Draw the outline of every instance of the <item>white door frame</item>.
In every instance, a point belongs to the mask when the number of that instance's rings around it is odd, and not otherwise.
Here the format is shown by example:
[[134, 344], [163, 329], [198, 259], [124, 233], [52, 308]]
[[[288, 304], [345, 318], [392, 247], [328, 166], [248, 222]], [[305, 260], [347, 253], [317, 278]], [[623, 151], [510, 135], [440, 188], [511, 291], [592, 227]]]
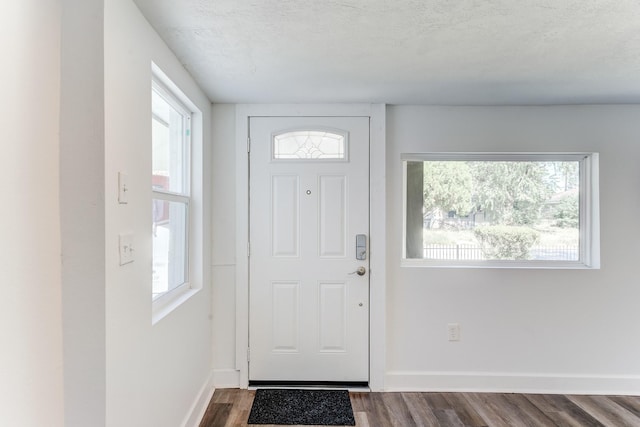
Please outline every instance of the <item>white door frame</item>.
[[384, 387], [386, 343], [386, 235], [385, 217], [386, 203], [386, 120], [386, 106], [382, 104], [346, 104], [296, 105], [238, 104], [236, 108], [236, 268], [236, 368], [239, 372], [240, 388], [248, 388], [249, 285], [249, 265], [248, 261], [249, 217], [248, 195], [249, 185], [248, 155], [247, 144], [249, 132], [249, 118], [258, 116], [263, 117], [288, 116], [294, 117], [313, 116], [370, 116], [370, 311], [369, 386], [372, 391], [383, 391]]

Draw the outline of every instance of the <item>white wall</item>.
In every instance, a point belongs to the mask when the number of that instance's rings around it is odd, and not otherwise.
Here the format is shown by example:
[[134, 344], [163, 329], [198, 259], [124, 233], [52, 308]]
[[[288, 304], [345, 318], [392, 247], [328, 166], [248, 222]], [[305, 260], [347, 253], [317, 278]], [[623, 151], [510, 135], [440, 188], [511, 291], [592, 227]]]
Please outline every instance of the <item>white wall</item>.
[[[264, 104], [244, 105], [216, 104], [213, 108], [213, 125], [214, 167], [213, 192], [216, 209], [212, 217], [213, 231], [213, 309], [214, 383], [217, 388], [245, 386], [248, 380], [246, 366], [247, 354], [248, 320], [246, 314], [248, 306], [248, 289], [247, 270], [246, 246], [248, 214], [246, 210], [247, 193], [246, 146], [246, 125], [248, 116], [316, 116], [335, 115], [372, 117], [372, 140], [374, 144], [384, 137], [384, 105], [355, 104], [315, 105], [268, 105]], [[377, 267], [377, 276], [372, 276], [372, 306], [379, 306], [384, 300], [383, 289], [384, 267]], [[379, 242], [384, 240], [384, 215], [377, 214], [371, 218], [372, 238]], [[384, 173], [372, 181], [372, 189], [379, 190], [372, 199], [373, 206], [384, 206]], [[384, 165], [384, 150], [373, 149], [371, 153], [373, 165]], [[371, 358], [371, 366], [384, 366], [383, 351], [377, 351]], [[371, 340], [375, 349], [384, 349], [384, 334], [379, 333]], [[372, 375], [372, 386], [379, 390], [383, 380], [382, 369], [377, 369], [378, 375]], [[372, 254], [372, 263], [383, 264], [384, 250]], [[373, 319], [372, 330], [380, 331], [384, 329], [383, 320]]]
[[216, 387], [238, 387], [239, 377], [236, 368], [235, 342], [236, 300], [235, 268], [236, 224], [235, 207], [236, 203], [235, 172], [235, 130], [236, 108], [230, 104], [218, 104], [213, 106], [212, 114], [213, 132], [213, 158], [211, 166], [213, 173], [213, 194], [214, 206], [212, 220], [213, 243], [212, 248], [212, 277], [213, 353], [214, 383]]
[[[495, 108], [450, 108], [398, 106], [387, 109], [387, 242], [387, 389], [452, 390], [519, 390], [609, 393], [640, 393], [640, 290], [637, 277], [637, 246], [640, 235], [640, 169], [637, 164], [640, 157], [640, 106]], [[601, 233], [602, 270], [565, 270], [400, 268], [402, 236], [402, 182], [401, 153], [430, 151], [592, 151], [600, 153]], [[455, 343], [447, 342], [446, 323], [461, 323], [462, 341]]]
[[59, 207], [59, 186], [58, 137], [59, 125], [60, 1], [25, 0], [17, 2], [4, 2], [0, 16], [0, 45], [3, 57], [0, 69], [0, 125], [2, 154], [0, 158], [2, 206], [0, 213], [0, 286], [2, 293], [0, 300], [0, 335], [3, 339], [0, 354], [0, 426], [63, 426], [63, 395]]
[[[485, 390], [615, 393], [640, 393], [640, 312], [636, 307], [640, 297], [636, 271], [636, 241], [640, 236], [640, 169], [636, 163], [640, 156], [640, 106], [513, 107], [509, 108], [394, 106], [387, 108], [387, 176], [386, 325], [387, 329], [385, 390]], [[428, 151], [591, 151], [600, 153], [601, 246], [601, 270], [472, 269], [400, 268], [402, 236], [402, 178], [400, 153]], [[230, 331], [235, 320], [233, 275], [227, 264], [233, 264], [232, 250], [235, 238], [230, 232], [236, 214], [230, 189], [236, 172], [233, 164], [216, 161], [215, 204], [225, 206], [214, 217], [214, 307], [214, 372], [233, 370], [235, 340]], [[216, 158], [228, 158], [234, 154], [233, 106], [215, 106], [213, 114]], [[451, 322], [461, 323], [462, 341], [454, 343], [447, 342], [446, 325]]]
[[104, 155], [104, 66], [103, 0], [62, 0], [60, 134], [60, 187], [62, 254], [64, 372], [65, 427], [105, 426], [105, 244]]
[[[197, 400], [202, 389], [206, 395], [211, 363], [210, 280], [208, 267], [198, 266], [200, 273], [191, 277], [194, 281], [199, 276], [204, 286], [200, 291], [156, 324], [152, 326], [151, 283], [151, 196], [150, 192], [151, 152], [151, 62], [155, 62], [199, 108], [204, 118], [205, 144], [210, 140], [210, 103], [175, 57], [152, 29], [130, 0], [113, 0], [105, 3], [105, 164], [106, 338], [106, 408], [107, 426], [118, 427], [134, 426], [175, 427], [183, 424], [192, 407], [207, 400]], [[121, 231], [134, 233], [135, 262], [123, 266], [118, 264], [118, 235]], [[117, 171], [128, 172], [130, 193], [128, 205], [119, 205], [117, 199]], [[195, 233], [196, 243], [202, 245], [209, 241], [209, 222], [203, 232]], [[193, 155], [206, 165], [210, 165], [209, 147], [203, 155]], [[208, 250], [205, 255], [208, 264], [211, 255]]]

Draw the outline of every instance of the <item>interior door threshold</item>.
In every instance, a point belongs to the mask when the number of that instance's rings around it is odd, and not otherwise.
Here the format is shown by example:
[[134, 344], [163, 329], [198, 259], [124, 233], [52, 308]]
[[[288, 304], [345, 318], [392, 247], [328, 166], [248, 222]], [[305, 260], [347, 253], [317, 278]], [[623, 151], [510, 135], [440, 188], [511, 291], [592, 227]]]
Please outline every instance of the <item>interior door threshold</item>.
[[268, 381], [259, 380], [255, 381], [249, 381], [248, 390], [265, 389], [312, 389], [335, 390], [347, 390], [351, 392], [369, 392], [370, 390], [367, 382], [345, 382], [323, 381]]

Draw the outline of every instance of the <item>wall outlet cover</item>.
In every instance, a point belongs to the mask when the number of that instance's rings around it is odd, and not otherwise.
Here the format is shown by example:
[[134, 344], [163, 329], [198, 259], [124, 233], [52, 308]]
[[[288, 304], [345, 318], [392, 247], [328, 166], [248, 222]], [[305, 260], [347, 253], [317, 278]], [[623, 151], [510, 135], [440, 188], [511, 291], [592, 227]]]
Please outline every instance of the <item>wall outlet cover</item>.
[[447, 326], [448, 336], [448, 340], [451, 341], [460, 341], [460, 325], [457, 323], [449, 323]]
[[134, 234], [128, 233], [124, 233], [119, 235], [119, 258], [121, 266], [130, 263], [134, 261], [133, 235]]

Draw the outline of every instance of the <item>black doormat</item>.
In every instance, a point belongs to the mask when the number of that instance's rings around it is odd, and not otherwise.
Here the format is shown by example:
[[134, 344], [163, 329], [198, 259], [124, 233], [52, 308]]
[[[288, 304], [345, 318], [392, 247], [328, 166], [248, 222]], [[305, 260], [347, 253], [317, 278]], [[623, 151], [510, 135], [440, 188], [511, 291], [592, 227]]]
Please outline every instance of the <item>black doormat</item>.
[[256, 393], [247, 424], [305, 425], [345, 425], [354, 426], [355, 422], [348, 390], [317, 390], [281, 389], [258, 389]]

